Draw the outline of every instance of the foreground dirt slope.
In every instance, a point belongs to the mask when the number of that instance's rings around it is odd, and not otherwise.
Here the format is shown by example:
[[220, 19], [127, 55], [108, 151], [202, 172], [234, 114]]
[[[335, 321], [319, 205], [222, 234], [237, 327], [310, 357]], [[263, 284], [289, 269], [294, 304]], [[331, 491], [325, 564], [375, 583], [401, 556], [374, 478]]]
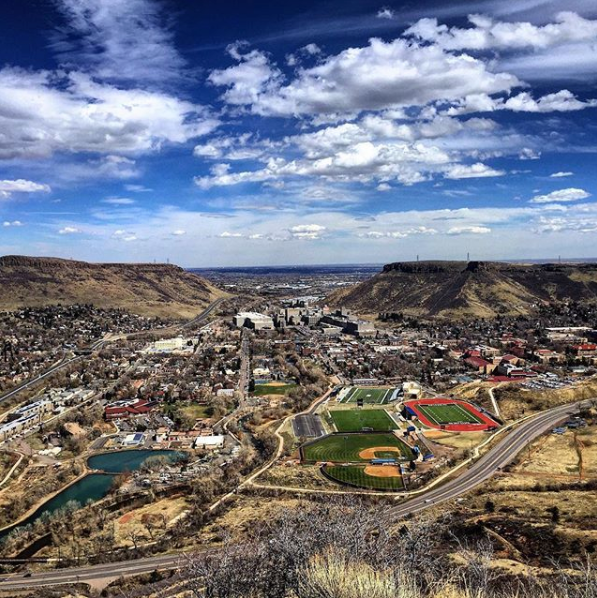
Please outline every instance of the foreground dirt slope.
[[32, 307], [56, 304], [90, 303], [101, 308], [122, 308], [138, 314], [147, 316], [192, 317], [217, 297], [223, 294], [204, 279], [177, 266], [164, 264], [99, 264], [53, 258], [34, 258], [19, 256], [0, 257], [0, 309], [8, 310], [28, 306]]
[[354, 287], [335, 292], [327, 299], [331, 305], [344, 305], [365, 313], [392, 312], [403, 312], [410, 315], [452, 317], [494, 317], [499, 314], [509, 315], [526, 314], [538, 303], [556, 300], [595, 300], [597, 296], [597, 264], [550, 264], [530, 265], [487, 262], [470, 262], [428, 261], [424, 262], [399, 262], [386, 265], [379, 274]]

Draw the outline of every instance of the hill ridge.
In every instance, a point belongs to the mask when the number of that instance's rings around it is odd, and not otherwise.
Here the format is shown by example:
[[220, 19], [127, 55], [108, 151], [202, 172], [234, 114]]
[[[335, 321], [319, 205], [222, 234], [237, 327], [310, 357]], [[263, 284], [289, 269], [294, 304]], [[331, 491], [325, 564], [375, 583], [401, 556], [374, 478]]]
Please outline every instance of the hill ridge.
[[537, 304], [569, 299], [574, 300], [597, 300], [597, 263], [562, 263], [528, 264], [486, 261], [452, 261], [430, 260], [426, 261], [393, 262], [385, 265], [380, 273], [354, 287], [337, 291], [328, 297], [328, 302], [334, 305], [344, 305], [357, 311], [369, 313], [398, 312], [421, 317], [482, 317], [491, 318], [500, 314], [507, 315], [529, 314]]
[[11, 310], [23, 307], [38, 307], [54, 304], [90, 303], [100, 308], [121, 308], [144, 316], [181, 317], [193, 317], [218, 296], [225, 295], [206, 280], [174, 264], [132, 263], [94, 263], [50, 257], [36, 257], [10, 255], [0, 257], [0, 309]]

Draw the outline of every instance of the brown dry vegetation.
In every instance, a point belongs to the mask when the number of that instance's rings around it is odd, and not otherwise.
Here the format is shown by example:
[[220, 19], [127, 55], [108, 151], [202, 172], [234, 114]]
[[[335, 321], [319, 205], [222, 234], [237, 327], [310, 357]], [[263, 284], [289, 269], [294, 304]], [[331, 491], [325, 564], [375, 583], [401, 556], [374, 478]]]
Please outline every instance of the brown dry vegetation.
[[344, 305], [365, 313], [401, 312], [407, 315], [458, 318], [468, 317], [491, 318], [499, 314], [506, 315], [529, 314], [538, 303], [569, 298], [575, 300], [594, 300], [597, 289], [597, 267], [593, 264], [557, 264], [529, 265], [500, 263], [435, 261], [431, 262], [402, 262], [386, 265], [381, 273], [356, 286], [334, 292], [328, 298], [328, 303], [335, 305]]
[[0, 309], [10, 310], [22, 307], [36, 307], [55, 304], [92, 304], [99, 308], [121, 308], [140, 315], [149, 316], [190, 318], [196, 315], [208, 304], [223, 293], [203, 279], [176, 266], [164, 264], [97, 264], [53, 258], [30, 258], [19, 256], [0, 257]]

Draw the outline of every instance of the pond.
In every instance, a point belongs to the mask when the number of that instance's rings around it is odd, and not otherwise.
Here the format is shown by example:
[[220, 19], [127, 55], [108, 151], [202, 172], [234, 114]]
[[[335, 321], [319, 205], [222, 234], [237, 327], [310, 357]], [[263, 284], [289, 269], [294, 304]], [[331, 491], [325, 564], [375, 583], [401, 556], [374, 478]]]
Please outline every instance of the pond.
[[138, 470], [149, 457], [163, 456], [174, 462], [182, 458], [183, 453], [169, 450], [129, 450], [100, 454], [90, 457], [87, 462], [90, 469], [98, 470], [106, 473], [90, 473], [62, 491], [44, 503], [26, 519], [12, 526], [0, 531], [0, 539], [5, 537], [16, 528], [32, 524], [45, 513], [51, 514], [64, 507], [67, 503], [74, 501], [83, 506], [89, 501], [95, 502], [105, 497], [108, 493], [113, 483], [115, 476], [119, 473]]

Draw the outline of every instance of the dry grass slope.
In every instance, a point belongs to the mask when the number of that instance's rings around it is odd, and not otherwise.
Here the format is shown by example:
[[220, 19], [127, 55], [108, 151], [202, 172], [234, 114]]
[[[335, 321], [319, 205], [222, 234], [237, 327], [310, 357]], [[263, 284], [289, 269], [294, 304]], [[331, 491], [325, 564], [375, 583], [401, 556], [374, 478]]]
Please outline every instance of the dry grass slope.
[[386, 265], [381, 273], [354, 287], [337, 291], [328, 297], [328, 302], [333, 305], [344, 305], [365, 313], [392, 312], [403, 312], [407, 315], [457, 318], [470, 317], [492, 318], [499, 314], [508, 315], [528, 314], [533, 307], [542, 302], [567, 299], [592, 301], [597, 299], [597, 264], [549, 264], [533, 265], [481, 262], [399, 262]]
[[90, 303], [99, 308], [121, 308], [145, 316], [179, 317], [184, 318], [193, 317], [212, 301], [224, 294], [205, 280], [174, 265], [160, 264], [99, 264], [53, 258], [32, 258], [20, 256], [5, 256], [0, 259], [0, 309], [8, 310], [24, 307], [36, 307], [54, 304]]

